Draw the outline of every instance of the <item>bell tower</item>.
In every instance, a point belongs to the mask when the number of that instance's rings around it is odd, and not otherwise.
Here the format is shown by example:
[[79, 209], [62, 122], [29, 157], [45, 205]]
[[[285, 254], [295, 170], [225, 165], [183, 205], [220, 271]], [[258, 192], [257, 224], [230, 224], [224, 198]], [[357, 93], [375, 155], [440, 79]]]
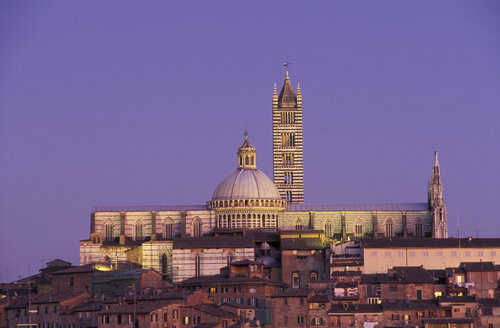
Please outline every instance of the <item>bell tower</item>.
[[297, 95], [293, 90], [287, 69], [284, 83], [279, 95], [277, 93], [276, 84], [274, 85], [272, 109], [273, 115], [273, 179], [282, 199], [287, 200], [289, 204], [300, 204], [304, 203], [303, 171], [303, 134], [302, 111], [302, 97], [299, 83], [297, 86]]

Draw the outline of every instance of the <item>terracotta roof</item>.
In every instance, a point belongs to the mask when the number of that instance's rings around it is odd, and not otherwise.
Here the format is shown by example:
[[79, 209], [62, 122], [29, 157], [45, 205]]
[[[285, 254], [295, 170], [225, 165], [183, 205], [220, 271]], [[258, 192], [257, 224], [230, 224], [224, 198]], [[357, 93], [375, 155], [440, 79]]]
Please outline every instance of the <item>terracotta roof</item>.
[[483, 299], [479, 299], [477, 300], [480, 305], [488, 307], [500, 307], [500, 299], [496, 299], [487, 298]]
[[374, 239], [367, 238], [361, 240], [362, 247], [367, 248], [409, 248], [421, 248], [425, 247], [436, 248], [458, 248], [459, 246], [463, 248], [479, 248], [500, 247], [500, 238], [473, 238], [475, 239], [461, 238], [459, 244], [459, 239], [455, 238], [392, 238]]
[[57, 271], [52, 273], [54, 275], [65, 274], [84, 273], [90, 273], [98, 271], [100, 271], [94, 268], [94, 263], [91, 263], [86, 265], [80, 266], [75, 266], [65, 269]]
[[[99, 313], [108, 314], [114, 313], [119, 314], [129, 314], [134, 312], [134, 304], [120, 304], [112, 306], [107, 310], [104, 310]], [[136, 303], [135, 308], [136, 313], [143, 313], [141, 314], [147, 313], [145, 314], [155, 311], [167, 305], [163, 304], [159, 304], [156, 302], [150, 302], [146, 303]]]
[[311, 303], [329, 302], [329, 298], [328, 295], [324, 294], [317, 294], [308, 298], [308, 302]]
[[237, 314], [236, 314], [232, 312], [221, 309], [220, 307], [214, 304], [202, 304], [194, 306], [193, 305], [193, 309], [213, 315], [222, 318], [237, 318]]
[[210, 276], [201, 276], [189, 278], [185, 280], [178, 283], [181, 286], [201, 286], [213, 284], [224, 284], [228, 285], [235, 284], [269, 284], [283, 286], [287, 285], [278, 281], [256, 277], [255, 276], [250, 278], [244, 277], [228, 277], [220, 275], [212, 275]]
[[323, 244], [322, 240], [319, 238], [283, 238], [281, 241], [281, 250], [313, 250], [324, 249], [328, 247]]
[[173, 244], [173, 249], [181, 249], [204, 248], [254, 248], [255, 244], [253, 238], [244, 236], [226, 236], [224, 237], [183, 237], [175, 238]]
[[434, 278], [430, 272], [426, 270], [421, 267], [394, 267], [393, 270], [395, 270], [400, 278], [401, 282], [406, 283], [434, 283]]
[[63, 294], [42, 294], [32, 295], [31, 299], [31, 303], [33, 304], [52, 303], [58, 303], [65, 300], [73, 298], [84, 294], [82, 293], [65, 293]]
[[439, 303], [476, 303], [477, 301], [474, 297], [470, 296], [439, 296], [438, 299]]
[[[167, 291], [163, 291], [159, 293], [151, 293], [139, 295], [136, 296], [136, 300], [139, 301], [162, 300], [175, 300], [184, 299], [188, 294], [189, 296], [190, 292], [183, 290], [174, 289]], [[130, 295], [125, 297], [125, 300], [130, 302], [134, 300], [134, 296]]]
[[361, 276], [361, 271], [335, 271], [331, 273], [332, 278], [333, 277], [346, 276]]
[[72, 313], [77, 312], [83, 312], [100, 311], [102, 308], [102, 303], [94, 300], [90, 300], [77, 305], [71, 308], [70, 312]]
[[482, 271], [497, 271], [493, 262], [464, 262], [460, 263], [460, 268], [461, 268], [466, 272], [475, 271], [473, 272]]
[[422, 319], [423, 323], [474, 323], [476, 319], [472, 318], [459, 318], [446, 317], [442, 318], [426, 318]]
[[270, 297], [277, 297], [275, 298], [284, 297], [307, 297], [309, 294], [309, 290], [305, 288], [302, 288], [298, 289], [293, 289], [275, 294]]
[[335, 303], [330, 306], [329, 314], [355, 313], [379, 313], [383, 312], [381, 304], [367, 304], [347, 303]]
[[438, 303], [434, 300], [395, 300], [393, 301], [388, 301], [383, 303], [382, 306], [384, 310], [390, 310], [411, 309], [435, 309], [440, 308]]

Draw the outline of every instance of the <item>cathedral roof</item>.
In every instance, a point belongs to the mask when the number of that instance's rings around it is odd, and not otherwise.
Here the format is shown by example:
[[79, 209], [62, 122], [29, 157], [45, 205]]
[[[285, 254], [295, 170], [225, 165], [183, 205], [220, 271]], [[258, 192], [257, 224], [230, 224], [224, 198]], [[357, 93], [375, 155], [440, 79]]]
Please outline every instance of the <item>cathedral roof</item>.
[[212, 200], [248, 199], [273, 199], [277, 200], [281, 199], [280, 195], [274, 183], [262, 172], [256, 169], [249, 169], [239, 168], [228, 175], [217, 187], [213, 195]]
[[278, 98], [278, 102], [281, 103], [292, 103], [296, 101], [296, 96], [292, 86], [290, 82], [289, 76], [287, 70], [285, 81]]
[[360, 203], [356, 204], [288, 204], [287, 211], [352, 211], [429, 211], [428, 203], [378, 203], [373, 204], [367, 203]]

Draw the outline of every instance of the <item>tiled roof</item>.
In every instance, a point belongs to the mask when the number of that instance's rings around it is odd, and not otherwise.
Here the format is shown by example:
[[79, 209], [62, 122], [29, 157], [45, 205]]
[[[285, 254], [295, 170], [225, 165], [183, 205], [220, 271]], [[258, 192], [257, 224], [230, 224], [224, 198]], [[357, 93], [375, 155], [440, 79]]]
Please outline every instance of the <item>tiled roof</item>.
[[429, 283], [434, 284], [434, 279], [431, 273], [421, 267], [394, 267], [393, 270], [395, 270], [401, 279], [402, 283]]
[[483, 299], [479, 299], [477, 300], [480, 305], [488, 307], [500, 307], [500, 299], [485, 298]]
[[[108, 310], [104, 310], [99, 313], [109, 314], [113, 313], [120, 314], [129, 314], [134, 313], [134, 304], [118, 304], [120, 305], [111, 306]], [[164, 304], [159, 304], [156, 302], [150, 302], [146, 303], [137, 303], [135, 306], [135, 313], [149, 313], [159, 309], [167, 305]]]
[[335, 277], [352, 276], [361, 276], [361, 271], [335, 271], [331, 273], [331, 277]]
[[67, 299], [70, 299], [80, 295], [83, 295], [83, 293], [65, 293], [61, 294], [40, 294], [32, 295], [31, 299], [31, 303], [33, 304], [50, 303], [57, 303], [63, 301]]
[[465, 272], [476, 271], [497, 271], [493, 262], [463, 262], [460, 264], [460, 268], [462, 268]]
[[102, 308], [102, 303], [97, 301], [91, 300], [90, 300], [77, 305], [71, 308], [70, 312], [72, 313], [77, 312], [83, 312], [100, 311]]
[[309, 294], [309, 290], [305, 288], [301, 288], [299, 289], [293, 289], [275, 294], [270, 297], [307, 297]]
[[477, 301], [474, 297], [470, 296], [439, 296], [438, 299], [439, 303], [476, 303]]
[[360, 240], [362, 247], [367, 248], [442, 248], [458, 248], [459, 246], [463, 248], [479, 248], [500, 247], [500, 238], [476, 238], [472, 239], [464, 238], [460, 239], [454, 238], [408, 238], [389, 238], [373, 239], [368, 238]]
[[273, 285], [286, 286], [286, 284], [278, 281], [256, 277], [255, 276], [250, 278], [244, 277], [227, 277], [220, 275], [212, 275], [210, 276], [201, 276], [189, 278], [178, 283], [181, 286], [201, 286], [213, 284], [224, 284], [228, 285], [235, 284], [269, 284]]
[[[172, 289], [172, 290], [160, 292], [161, 293], [151, 293], [139, 295], [136, 296], [136, 300], [139, 301], [162, 300], [176, 300], [183, 299], [188, 295], [191, 293], [185, 290]], [[127, 301], [131, 301], [135, 300], [133, 295], [130, 295], [125, 297], [126, 302]]]
[[474, 323], [476, 319], [472, 318], [459, 318], [446, 317], [442, 318], [426, 318], [422, 319], [423, 323]]
[[222, 318], [236, 318], [237, 316], [235, 313], [227, 311], [222, 309], [218, 306], [214, 304], [201, 304], [199, 305], [193, 306], [193, 308], [199, 311], [203, 312]]
[[382, 306], [384, 310], [390, 310], [411, 309], [422, 310], [431, 309], [435, 309], [439, 308], [439, 304], [434, 300], [395, 300], [393, 301], [388, 301], [383, 303]]
[[207, 210], [206, 205], [157, 205], [153, 206], [94, 206], [92, 209], [92, 213], [99, 212], [122, 212], [120, 211], [129, 212], [139, 212], [162, 211], [178, 211], [187, 210], [185, 211], [194, 210]]
[[394, 277], [389, 276], [388, 274], [376, 273], [374, 274], [362, 274], [361, 277], [360, 284], [371, 284], [387, 282], [392, 282], [396, 281]]
[[308, 250], [325, 249], [326, 247], [320, 238], [283, 238], [281, 241], [281, 250]]
[[342, 304], [336, 303], [331, 305], [329, 312], [329, 314], [350, 313], [379, 313], [383, 312], [381, 304], [364, 304], [344, 303]]
[[380, 203], [376, 204], [364, 203], [360, 203], [356, 204], [289, 204], [286, 211], [318, 211], [385, 211], [428, 211], [429, 209], [428, 203]]
[[51, 274], [55, 275], [64, 274], [85, 273], [89, 273], [98, 271], [100, 270], [95, 269], [93, 263], [92, 263], [81, 266], [74, 266], [67, 269], [60, 270], [53, 273]]
[[318, 294], [314, 295], [309, 298], [308, 297], [308, 302], [311, 303], [329, 302], [329, 300], [328, 295], [324, 294]]
[[256, 245], [252, 237], [239, 236], [229, 236], [221, 237], [183, 237], [175, 238], [173, 244], [173, 249], [181, 249], [204, 248], [252, 248]]

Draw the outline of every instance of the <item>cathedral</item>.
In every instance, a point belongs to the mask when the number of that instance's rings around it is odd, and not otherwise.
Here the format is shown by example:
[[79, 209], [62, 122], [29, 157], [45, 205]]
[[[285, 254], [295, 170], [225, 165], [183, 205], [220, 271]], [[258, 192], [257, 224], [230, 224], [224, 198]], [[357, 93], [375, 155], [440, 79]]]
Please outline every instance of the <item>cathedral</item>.
[[428, 188], [428, 199], [427, 203], [337, 204], [304, 204], [302, 96], [299, 83], [295, 92], [287, 72], [279, 95], [275, 84], [272, 98], [273, 146], [273, 181], [257, 168], [257, 150], [252, 145], [246, 131], [242, 145], [238, 148], [234, 171], [225, 177], [215, 189], [212, 197], [206, 204], [187, 206], [102, 206], [91, 209], [90, 238], [80, 242], [80, 265], [96, 262], [131, 262], [146, 268], [153, 268], [170, 276], [174, 282], [195, 276], [217, 274], [220, 269], [233, 261], [244, 260], [263, 260], [274, 263], [279, 261], [279, 244], [266, 253], [273, 246], [255, 234], [281, 234], [293, 231], [316, 231], [321, 233], [325, 240], [342, 239], [399, 237], [406, 238], [447, 238], [446, 206], [443, 201], [443, 195], [438, 158], [436, 151]]

